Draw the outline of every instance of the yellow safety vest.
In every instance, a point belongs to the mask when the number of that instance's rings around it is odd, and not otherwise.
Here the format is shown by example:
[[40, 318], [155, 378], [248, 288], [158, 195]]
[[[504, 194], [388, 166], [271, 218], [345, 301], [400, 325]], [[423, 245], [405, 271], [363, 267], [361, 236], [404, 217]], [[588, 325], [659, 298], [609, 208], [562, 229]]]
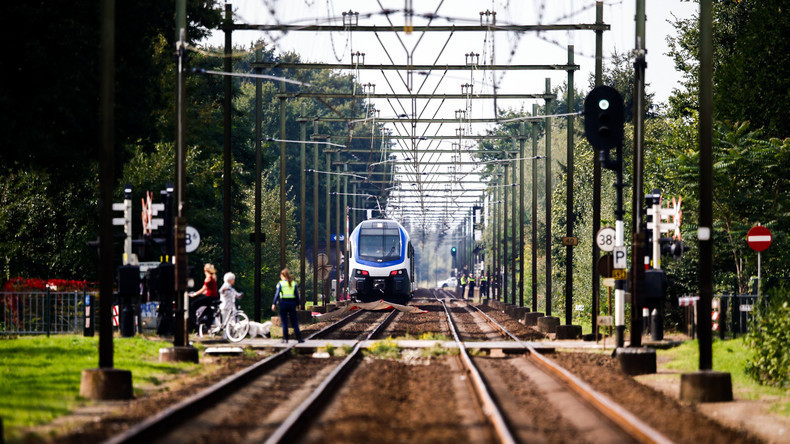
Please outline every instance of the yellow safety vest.
[[279, 282], [280, 286], [280, 297], [283, 299], [295, 299], [295, 284], [289, 286], [289, 282], [287, 280], [283, 280]]
[[480, 281], [482, 282], [486, 282], [487, 280], [487, 278], [485, 276], [481, 276]]
[[475, 278], [472, 276], [469, 277], [469, 282], [472, 283], [476, 282], [475, 281]]
[[462, 276], [460, 280], [461, 284], [462, 285], [466, 285], [467, 283], [467, 278], [464, 276]]

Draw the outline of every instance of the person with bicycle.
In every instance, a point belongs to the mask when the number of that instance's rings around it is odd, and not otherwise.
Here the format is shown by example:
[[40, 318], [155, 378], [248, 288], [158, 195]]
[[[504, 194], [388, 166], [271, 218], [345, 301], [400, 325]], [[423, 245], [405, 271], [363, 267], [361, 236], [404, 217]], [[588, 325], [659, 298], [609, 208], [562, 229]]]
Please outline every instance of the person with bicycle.
[[279, 300], [279, 313], [282, 325], [283, 335], [283, 342], [289, 342], [288, 320], [289, 316], [298, 342], [304, 342], [301, 335], [298, 323], [297, 307], [299, 300], [298, 286], [296, 284], [288, 269], [284, 268], [281, 272], [280, 276], [281, 280], [277, 285], [273, 302], [272, 310], [275, 311]]
[[196, 312], [200, 307], [209, 306], [218, 299], [219, 294], [217, 289], [216, 270], [212, 263], [205, 263], [204, 268], [205, 279], [203, 286], [197, 291], [189, 293], [189, 297], [193, 298], [189, 304], [189, 323], [190, 329], [196, 329]]
[[222, 315], [222, 324], [224, 325], [228, 320], [230, 316], [236, 308], [235, 303], [236, 299], [242, 297], [242, 293], [237, 292], [233, 287], [235, 283], [235, 275], [231, 272], [227, 272], [224, 276], [224, 282], [219, 291], [220, 299], [220, 311]]

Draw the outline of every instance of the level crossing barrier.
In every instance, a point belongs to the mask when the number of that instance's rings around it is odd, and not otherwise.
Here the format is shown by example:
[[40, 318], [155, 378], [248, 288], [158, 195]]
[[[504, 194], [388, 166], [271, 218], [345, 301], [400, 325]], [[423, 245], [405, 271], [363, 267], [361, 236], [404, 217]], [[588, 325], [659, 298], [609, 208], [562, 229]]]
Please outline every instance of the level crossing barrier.
[[[718, 325], [718, 334], [720, 339], [735, 338], [739, 335], [743, 335], [749, 332], [753, 317], [761, 310], [765, 310], [768, 302], [768, 296], [764, 295], [760, 296], [749, 294], [723, 294], [714, 296], [712, 302], [713, 311], [718, 315], [718, 320], [714, 314], [714, 325]], [[684, 309], [684, 325], [685, 333], [694, 339], [697, 332], [697, 303], [700, 297], [696, 295], [686, 295], [678, 298], [678, 306]]]

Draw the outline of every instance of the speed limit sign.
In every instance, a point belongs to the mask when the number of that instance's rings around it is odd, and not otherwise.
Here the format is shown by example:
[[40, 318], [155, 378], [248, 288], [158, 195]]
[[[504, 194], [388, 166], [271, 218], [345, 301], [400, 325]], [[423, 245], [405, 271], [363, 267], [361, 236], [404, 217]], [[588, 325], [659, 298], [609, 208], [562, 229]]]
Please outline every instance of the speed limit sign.
[[596, 235], [596, 243], [600, 250], [607, 252], [610, 252], [614, 250], [615, 244], [616, 232], [614, 228], [610, 227], [602, 227]]

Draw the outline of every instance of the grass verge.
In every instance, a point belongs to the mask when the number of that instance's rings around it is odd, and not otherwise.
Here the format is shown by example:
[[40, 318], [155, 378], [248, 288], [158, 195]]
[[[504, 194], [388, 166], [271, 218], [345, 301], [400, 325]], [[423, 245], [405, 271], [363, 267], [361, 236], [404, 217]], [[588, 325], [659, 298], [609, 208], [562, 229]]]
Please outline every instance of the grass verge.
[[[0, 416], [3, 420], [5, 439], [10, 442], [17, 438], [23, 428], [50, 422], [57, 417], [67, 414], [77, 407], [87, 404], [88, 400], [79, 396], [80, 383], [82, 370], [98, 367], [98, 337], [89, 338], [75, 335], [58, 335], [48, 337], [42, 336], [26, 336], [0, 341]], [[159, 349], [172, 343], [138, 337], [132, 338], [114, 338], [114, 368], [131, 370], [135, 395], [139, 395], [144, 387], [155, 387], [161, 385], [170, 376], [188, 373], [200, 368], [200, 364], [184, 363], [158, 363]]]
[[[734, 396], [742, 399], [753, 400], [760, 399], [768, 401], [771, 405], [768, 410], [790, 418], [790, 390], [761, 385], [747, 375], [745, 370], [747, 362], [753, 353], [743, 337], [732, 340], [713, 340], [713, 370], [730, 373], [732, 381]], [[665, 350], [657, 350], [657, 357], [669, 359], [667, 363], [663, 364], [665, 368], [683, 373], [699, 370], [699, 344], [697, 340], [684, 342], [685, 343], [677, 347]]]

